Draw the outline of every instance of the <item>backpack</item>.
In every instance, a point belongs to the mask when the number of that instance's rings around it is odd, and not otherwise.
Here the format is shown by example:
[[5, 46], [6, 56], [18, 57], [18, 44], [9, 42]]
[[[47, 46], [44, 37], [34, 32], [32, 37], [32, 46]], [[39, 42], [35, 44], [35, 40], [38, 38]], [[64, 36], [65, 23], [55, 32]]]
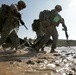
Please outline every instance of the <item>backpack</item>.
[[10, 7], [9, 5], [3, 4], [2, 5], [0, 8], [0, 19], [4, 20], [7, 19]]
[[40, 20], [39, 19], [35, 19], [32, 24], [32, 29], [33, 31], [37, 31], [39, 29], [40, 25]]
[[5, 22], [8, 17], [8, 13], [9, 13], [10, 6], [5, 4], [1, 4], [3, 5], [0, 7], [0, 33], [2, 30], [2, 26]]
[[42, 11], [41, 11], [39, 15], [39, 19], [40, 21], [49, 20], [50, 18], [50, 11], [48, 10], [44, 10]]

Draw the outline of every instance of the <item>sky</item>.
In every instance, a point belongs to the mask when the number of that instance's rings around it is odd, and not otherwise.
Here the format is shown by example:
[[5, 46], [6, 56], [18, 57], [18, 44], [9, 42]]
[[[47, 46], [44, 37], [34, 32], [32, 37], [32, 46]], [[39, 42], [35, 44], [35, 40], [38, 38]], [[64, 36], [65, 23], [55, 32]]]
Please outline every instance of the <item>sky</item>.
[[[76, 1], [76, 0], [22, 0], [26, 3], [27, 7], [26, 8], [20, 11], [20, 12], [22, 15], [22, 19], [25, 23], [25, 24], [28, 28], [28, 30], [26, 30], [24, 26], [20, 26], [19, 28], [18, 35], [20, 38], [28, 37], [29, 38], [34, 38], [32, 39], [36, 38], [36, 33], [32, 31], [32, 27], [31, 26], [33, 22], [34, 19], [38, 19], [39, 17], [40, 10], [41, 11], [46, 10], [50, 10], [54, 9], [55, 5], [61, 5], [62, 7], [62, 11], [59, 13], [62, 17], [63, 18], [65, 19], [65, 23], [67, 27], [69, 36], [70, 41], [71, 40], [76, 40], [76, 32], [75, 34], [76, 30], [76, 3], [75, 5]], [[63, 32], [62, 30], [62, 26], [60, 23], [59, 27], [57, 27], [58, 32], [59, 36], [59, 39], [66, 39], [65, 34], [64, 30]], [[3, 4], [6, 4], [11, 5], [13, 3], [14, 4], [18, 4], [16, 3], [20, 0], [0, 0], [0, 7], [2, 3]]]

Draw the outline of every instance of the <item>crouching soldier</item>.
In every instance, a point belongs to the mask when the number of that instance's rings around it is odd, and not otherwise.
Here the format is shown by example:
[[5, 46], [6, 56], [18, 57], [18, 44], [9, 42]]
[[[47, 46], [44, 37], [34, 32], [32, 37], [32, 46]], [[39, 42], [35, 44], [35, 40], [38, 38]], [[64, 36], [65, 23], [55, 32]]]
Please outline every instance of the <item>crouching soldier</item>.
[[[44, 34], [45, 34], [41, 25], [40, 24], [40, 20], [39, 19], [35, 19], [32, 24], [32, 30], [37, 33], [36, 34], [37, 37], [34, 41], [32, 45], [32, 49], [33, 48], [37, 47], [40, 43], [40, 42], [43, 38]], [[41, 51], [39, 52], [45, 53], [44, 48], [46, 46], [48, 46], [52, 44], [52, 40], [50, 38], [49, 40], [45, 45], [41, 47]]]

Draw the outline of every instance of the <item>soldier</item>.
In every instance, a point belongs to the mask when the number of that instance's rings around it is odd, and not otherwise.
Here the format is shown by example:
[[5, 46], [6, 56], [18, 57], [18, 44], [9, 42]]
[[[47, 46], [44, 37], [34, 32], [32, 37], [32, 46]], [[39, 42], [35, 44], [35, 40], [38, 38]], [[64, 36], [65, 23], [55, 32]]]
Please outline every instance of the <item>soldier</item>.
[[59, 26], [60, 23], [62, 23], [62, 25], [67, 32], [67, 27], [66, 27], [64, 23], [63, 25], [64, 20], [63, 22], [63, 18], [60, 18], [62, 17], [58, 14], [62, 9], [63, 8], [59, 5], [57, 5], [56, 4], [55, 9], [51, 10], [50, 14], [50, 18], [48, 19], [46, 19], [42, 21], [40, 19], [40, 23], [43, 27], [45, 35], [43, 37], [38, 46], [35, 47], [36, 51], [39, 52], [39, 49], [45, 45], [48, 41], [50, 38], [51, 36], [53, 40], [50, 53], [52, 53], [57, 52], [55, 50], [58, 39], [58, 33], [56, 27]]
[[[36, 34], [37, 37], [34, 41], [33, 45], [32, 46], [33, 48], [38, 45], [39, 45], [41, 39], [42, 41], [44, 34], [45, 34], [41, 25], [40, 24], [40, 20], [39, 19], [35, 19], [32, 24], [32, 30], [37, 33]], [[44, 48], [46, 46], [47, 46], [51, 45], [52, 41], [51, 38], [46, 44], [46, 45], [41, 48], [41, 52], [45, 53]]]
[[[43, 35], [44, 35], [44, 33], [42, 29], [42, 26], [40, 26], [40, 20], [39, 19], [35, 19], [32, 24], [32, 30], [37, 33], [36, 34], [37, 37], [34, 41], [32, 46], [33, 48], [39, 44], [40, 40], [41, 40]], [[43, 47], [42, 49], [44, 49]]]
[[36, 32], [37, 37], [35, 41], [34, 42], [34, 43], [38, 41], [44, 34], [44, 33], [41, 26], [40, 25], [40, 20], [39, 19], [35, 19], [32, 24], [32, 29], [35, 33]]
[[[19, 1], [18, 4], [12, 4], [8, 7], [9, 9], [10, 10], [6, 9], [8, 10], [7, 16], [8, 17], [4, 16], [5, 20], [2, 26], [2, 30], [1, 34], [0, 45], [2, 45], [7, 39], [9, 37], [12, 43], [12, 48], [16, 50], [14, 51], [16, 51], [20, 43], [19, 39], [17, 35], [17, 28], [19, 27], [19, 23], [23, 23], [21, 19], [21, 15], [20, 15], [19, 11], [25, 8], [26, 8], [26, 6], [25, 2], [21, 1]], [[0, 16], [1, 21], [3, 21], [2, 16]], [[6, 17], [6, 18], [5, 19], [5, 17]]]

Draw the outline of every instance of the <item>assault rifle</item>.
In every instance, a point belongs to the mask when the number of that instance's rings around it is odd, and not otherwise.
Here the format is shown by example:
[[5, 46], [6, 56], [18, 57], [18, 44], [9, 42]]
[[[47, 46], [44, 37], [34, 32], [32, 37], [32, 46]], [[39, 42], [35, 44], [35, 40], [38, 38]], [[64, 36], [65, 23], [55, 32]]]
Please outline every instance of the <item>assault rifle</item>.
[[65, 32], [66, 37], [69, 48], [70, 46], [69, 39], [68, 41], [69, 36], [66, 30], [64, 29], [63, 29]]
[[19, 19], [21, 24], [28, 30], [28, 29], [25, 24], [21, 18], [21, 14], [19, 13], [18, 12], [17, 16]]
[[28, 30], [28, 29], [22, 19], [20, 19], [20, 23]]
[[64, 20], [63, 18], [62, 26], [65, 28], [61, 29], [65, 31], [65, 33], [68, 45], [70, 48], [68, 37], [69, 39], [69, 36], [67, 32], [67, 28], [65, 24]]
[[68, 43], [68, 38], [69, 36], [66, 30], [65, 29], [64, 27], [63, 29], [65, 32], [66, 38]]

